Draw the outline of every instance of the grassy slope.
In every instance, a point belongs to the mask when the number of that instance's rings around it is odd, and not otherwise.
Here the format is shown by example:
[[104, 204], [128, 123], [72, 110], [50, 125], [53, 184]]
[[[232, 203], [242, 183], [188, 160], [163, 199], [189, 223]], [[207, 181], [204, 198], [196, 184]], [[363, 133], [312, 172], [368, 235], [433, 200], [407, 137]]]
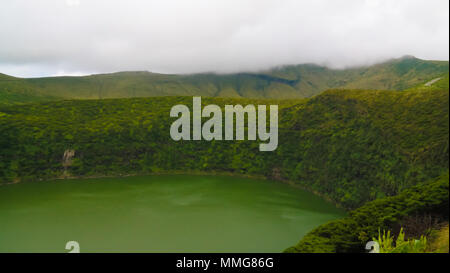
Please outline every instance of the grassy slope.
[[5, 105], [17, 104], [55, 100], [58, 98], [56, 97], [46, 94], [42, 94], [38, 92], [31, 86], [24, 84], [24, 80], [5, 75], [0, 73], [0, 104]]
[[[260, 73], [244, 73], [224, 75], [208, 74], [180, 75], [168, 75], [145, 72], [125, 72], [78, 77], [57, 77], [26, 79], [15, 78], [0, 74], [0, 103], [26, 102], [35, 100], [39, 101], [43, 98], [89, 99], [161, 96], [188, 96], [197, 95], [213, 97], [235, 97], [281, 99], [310, 97], [330, 88], [399, 90], [413, 87], [420, 83], [448, 73], [448, 62], [425, 61], [413, 58], [403, 58], [392, 60], [384, 63], [368, 67], [340, 70], [336, 70], [314, 65], [307, 65], [287, 66]], [[13, 94], [19, 94], [16, 98]]]
[[437, 253], [449, 253], [449, 226], [447, 221], [447, 225], [442, 228], [438, 230], [433, 231], [434, 233], [431, 237], [431, 242], [429, 246], [429, 251]]
[[426, 61], [418, 59], [410, 57], [412, 58], [402, 58], [393, 60], [387, 64], [382, 64], [376, 65], [368, 69], [361, 69], [360, 73], [363, 73], [358, 78], [344, 85], [343, 88], [348, 88], [352, 89], [356, 88], [365, 89], [402, 90], [407, 89], [445, 74], [448, 74], [448, 62], [440, 61]]
[[439, 80], [430, 85], [426, 85], [429, 81], [422, 82], [422, 83], [415, 86], [404, 91], [421, 91], [440, 90], [449, 90], [449, 75], [448, 73], [440, 76], [434, 79], [439, 79]]

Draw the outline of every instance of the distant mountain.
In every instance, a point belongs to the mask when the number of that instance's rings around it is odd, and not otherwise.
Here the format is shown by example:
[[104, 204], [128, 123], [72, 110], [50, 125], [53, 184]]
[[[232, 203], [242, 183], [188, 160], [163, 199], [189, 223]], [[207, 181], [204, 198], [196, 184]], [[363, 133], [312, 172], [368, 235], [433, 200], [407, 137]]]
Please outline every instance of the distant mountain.
[[210, 73], [183, 75], [160, 74], [148, 72], [123, 72], [76, 77], [52, 77], [23, 79], [0, 74], [0, 103], [7, 103], [28, 102], [58, 99], [87, 99], [168, 96], [191, 96], [195, 95], [213, 97], [277, 98], [281, 99], [310, 97], [329, 89], [369, 89], [400, 90], [409, 89], [439, 77], [448, 77], [449, 69], [449, 61], [427, 61], [408, 56], [371, 66], [346, 69], [332, 69], [318, 65], [308, 64], [285, 66], [257, 73], [216, 74]]

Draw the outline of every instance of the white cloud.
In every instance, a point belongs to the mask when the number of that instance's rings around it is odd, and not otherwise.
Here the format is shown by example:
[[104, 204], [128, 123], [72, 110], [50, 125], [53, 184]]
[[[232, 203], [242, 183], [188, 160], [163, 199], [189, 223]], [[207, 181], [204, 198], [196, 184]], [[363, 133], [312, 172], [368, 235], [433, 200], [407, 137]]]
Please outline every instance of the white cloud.
[[[426, 59], [448, 59], [449, 39], [449, 0], [220, 0], [91, 0], [81, 3], [77, 0], [41, 0], [37, 1], [15, 0], [3, 0], [0, 15], [0, 68], [13, 67], [16, 75], [51, 75], [61, 71], [72, 73], [107, 72], [129, 70], [145, 70], [169, 73], [187, 73], [208, 71], [227, 72], [258, 70], [278, 65], [311, 62], [338, 67], [366, 64], [407, 54]], [[0, 71], [7, 74], [12, 69]]]
[[71, 7], [73, 6], [77, 6], [80, 5], [80, 1], [78, 0], [66, 0], [66, 4]]

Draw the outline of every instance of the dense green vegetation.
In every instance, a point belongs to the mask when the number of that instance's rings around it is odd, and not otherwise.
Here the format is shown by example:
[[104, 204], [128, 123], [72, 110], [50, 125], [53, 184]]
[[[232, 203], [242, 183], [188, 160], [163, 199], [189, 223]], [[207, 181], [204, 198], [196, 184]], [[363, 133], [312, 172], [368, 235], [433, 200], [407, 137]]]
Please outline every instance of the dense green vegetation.
[[[168, 117], [171, 107], [178, 104], [192, 105], [192, 97], [173, 97], [64, 101], [40, 103], [17, 106], [0, 106], [0, 178], [2, 182], [43, 179], [67, 176], [86, 176], [117, 175], [173, 171], [186, 172], [229, 172], [237, 174], [258, 175], [289, 181], [318, 193], [347, 208], [356, 208], [368, 201], [381, 197], [396, 195], [404, 189], [437, 176], [448, 169], [449, 127], [449, 94], [447, 90], [402, 92], [349, 90], [332, 90], [308, 100], [280, 101], [204, 98], [203, 105], [214, 103], [222, 106], [226, 104], [280, 104], [279, 145], [275, 152], [259, 152], [259, 141], [173, 141], [169, 134], [169, 127], [175, 119]], [[75, 156], [70, 166], [63, 166], [62, 160], [64, 152], [69, 149], [75, 150]]]
[[[297, 245], [286, 250], [286, 252], [363, 252], [365, 248], [365, 244], [373, 238], [377, 238], [380, 230], [389, 230], [400, 224], [407, 216], [416, 215], [422, 215], [431, 213], [442, 220], [448, 220], [449, 212], [449, 177], [448, 172], [438, 179], [405, 190], [397, 196], [383, 198], [370, 202], [359, 208], [352, 211], [348, 217], [322, 225], [307, 234]], [[404, 231], [408, 235], [408, 228]], [[389, 246], [384, 246], [392, 250]]]
[[140, 97], [167, 96], [192, 96], [261, 98], [271, 99], [304, 98], [314, 96], [327, 89], [356, 89], [401, 90], [410, 88], [444, 75], [448, 75], [449, 67], [448, 62], [426, 61], [410, 57], [404, 57], [373, 66], [347, 69], [330, 69], [325, 67], [309, 64], [290, 66], [285, 66], [258, 73], [218, 74], [168, 75], [145, 72], [125, 72], [78, 77], [55, 77], [22, 79], [0, 74], [0, 104], [11, 103], [17, 103], [57, 99], [94, 99]]
[[405, 234], [402, 227], [394, 243], [394, 238], [389, 231], [383, 231], [382, 235], [380, 231], [378, 238], [373, 238], [374, 241], [378, 243], [379, 247], [379, 253], [424, 253], [427, 248], [427, 238], [422, 235], [419, 240], [413, 239], [405, 240]]
[[[404, 223], [409, 216], [431, 215], [440, 221], [448, 221], [449, 111], [448, 62], [426, 62], [415, 59], [405, 58], [369, 68], [364, 73], [359, 69], [335, 71], [315, 66], [286, 67], [274, 70], [270, 74], [208, 75], [174, 76], [135, 72], [75, 78], [18, 79], [0, 74], [0, 183], [31, 181], [53, 178], [103, 176], [174, 172], [229, 173], [237, 175], [262, 176], [279, 180], [308, 189], [352, 211], [349, 217], [320, 226], [304, 237], [296, 246], [289, 248], [288, 252], [340, 252], [363, 251], [367, 241], [378, 236], [378, 230], [394, 230]], [[162, 95], [173, 93], [186, 95], [201, 94], [203, 105], [216, 104], [222, 107], [227, 104], [279, 104], [279, 146], [274, 152], [259, 152], [259, 141], [172, 141], [168, 130], [175, 119], [169, 117], [170, 108], [177, 104], [192, 105], [192, 97], [164, 97], [108, 99], [96, 100], [92, 98]], [[316, 90], [333, 86], [366, 86], [352, 75], [358, 70], [369, 85], [377, 78], [380, 88], [407, 89], [403, 92], [368, 90], [329, 90], [309, 99], [277, 100], [233, 98], [210, 98], [214, 96], [234, 96], [236, 89], [225, 87], [232, 82], [241, 84], [241, 91], [251, 85], [260, 86], [261, 80], [277, 84], [278, 97], [283, 98], [283, 86], [303, 86], [305, 74], [322, 75], [316, 80], [327, 83]], [[448, 237], [432, 241], [437, 252], [448, 249]], [[258, 92], [244, 93], [250, 97], [273, 97]], [[323, 81], [323, 70], [336, 74], [327, 81]], [[338, 83], [336, 75], [341, 73], [351, 80]], [[63, 159], [64, 154], [73, 151], [75, 156], [71, 160]], [[213, 78], [215, 83], [204, 89], [199, 87]], [[190, 89], [186, 82], [199, 84], [197, 89]], [[92, 100], [61, 100], [61, 98], [89, 98]], [[405, 235], [414, 239], [406, 224]], [[309, 96], [316, 93], [311, 91], [295, 97]], [[145, 93], [140, 86], [151, 86]], [[218, 93], [218, 82], [224, 89]], [[129, 82], [135, 84], [135, 88], [130, 88]], [[130, 90], [131, 95], [120, 90]]]

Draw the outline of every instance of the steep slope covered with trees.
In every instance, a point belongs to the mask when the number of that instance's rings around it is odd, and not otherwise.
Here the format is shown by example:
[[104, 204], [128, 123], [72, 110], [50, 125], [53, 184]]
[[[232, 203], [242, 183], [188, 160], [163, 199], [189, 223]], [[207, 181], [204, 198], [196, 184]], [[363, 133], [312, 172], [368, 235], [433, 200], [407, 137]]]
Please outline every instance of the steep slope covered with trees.
[[[131, 99], [64, 101], [0, 107], [0, 181], [5, 182], [44, 179], [65, 176], [88, 176], [151, 173], [176, 171], [229, 172], [237, 174], [258, 175], [289, 181], [318, 193], [347, 208], [356, 208], [368, 201], [381, 197], [396, 195], [404, 189], [438, 176], [448, 168], [449, 130], [449, 90], [411, 91], [406, 92], [349, 90], [332, 90], [310, 99], [283, 101], [202, 98], [203, 105], [215, 103], [222, 107], [226, 104], [279, 104], [279, 146], [274, 152], [259, 152], [259, 141], [173, 141], [170, 136], [170, 125], [176, 119], [169, 116], [170, 108], [177, 104], [192, 105], [192, 97], [170, 97]], [[73, 164], [66, 168], [61, 164], [65, 150], [75, 150]]]

